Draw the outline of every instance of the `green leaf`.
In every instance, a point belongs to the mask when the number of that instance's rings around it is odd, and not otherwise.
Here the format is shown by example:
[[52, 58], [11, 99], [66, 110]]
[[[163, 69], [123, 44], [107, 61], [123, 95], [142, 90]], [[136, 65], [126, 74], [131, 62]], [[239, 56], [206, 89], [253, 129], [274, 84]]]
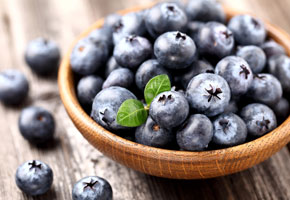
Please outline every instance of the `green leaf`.
[[142, 102], [135, 99], [129, 99], [125, 101], [124, 101], [120, 107], [117, 114], [117, 123], [122, 126], [131, 127], [136, 127], [141, 125], [146, 122], [146, 121], [148, 114], [144, 107], [143, 103]]
[[149, 106], [150, 104], [155, 97], [159, 94], [166, 91], [170, 91], [171, 89], [171, 85], [170, 80], [168, 76], [164, 74], [156, 76], [154, 78], [150, 79], [146, 85], [144, 92], [145, 101]]

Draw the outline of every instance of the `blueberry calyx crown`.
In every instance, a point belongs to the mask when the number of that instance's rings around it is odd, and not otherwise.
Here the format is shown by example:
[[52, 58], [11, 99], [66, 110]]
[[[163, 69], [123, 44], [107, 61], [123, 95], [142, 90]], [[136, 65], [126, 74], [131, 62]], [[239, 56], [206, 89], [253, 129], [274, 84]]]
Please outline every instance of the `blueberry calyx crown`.
[[84, 182], [85, 185], [83, 189], [84, 190], [87, 188], [89, 188], [93, 190], [95, 189], [93, 188], [96, 183], [98, 183], [98, 181], [97, 180], [93, 181], [92, 178], [90, 182]]
[[262, 121], [256, 121], [256, 124], [261, 127], [260, 128], [262, 131], [265, 127], [267, 131], [269, 128], [270, 120], [264, 118], [264, 115]]
[[169, 101], [173, 100], [173, 98], [171, 94], [166, 97], [166, 95], [163, 95], [159, 97], [158, 102], [162, 102], [163, 104], [163, 105], [167, 103]]
[[38, 168], [41, 169], [42, 165], [41, 164], [37, 164], [35, 160], [33, 160], [33, 161], [28, 163], [28, 165], [31, 165], [30, 170], [34, 168]]
[[168, 5], [167, 8], [170, 12], [175, 13], [176, 11], [175, 7], [172, 5]]
[[154, 124], [152, 127], [153, 131], [159, 131], [160, 130], [160, 126], [158, 124]]
[[215, 97], [220, 100], [221, 98], [217, 95], [223, 92], [222, 91], [221, 88], [217, 88], [214, 90], [213, 86], [210, 84], [211, 89], [205, 89], [208, 93], [210, 95], [205, 95], [208, 96], [208, 102], [210, 102], [213, 98], [214, 100], [214, 96]]
[[244, 74], [245, 75], [245, 79], [248, 79], [248, 74], [249, 76], [250, 72], [245, 65], [242, 65], [240, 66], [241, 70], [239, 74], [241, 74], [239, 75]]
[[224, 132], [226, 132], [228, 129], [229, 124], [229, 120], [225, 119], [221, 119], [219, 122], [219, 123], [222, 127]]
[[229, 32], [226, 30], [225, 31], [221, 31], [221, 34], [227, 39], [231, 37], [232, 37], [233, 34]]
[[176, 37], [177, 41], [179, 39], [186, 40], [186, 36], [183, 34], [179, 32], [177, 32]]
[[38, 121], [43, 121], [44, 119], [45, 118], [41, 115], [37, 116], [37, 118]]
[[254, 26], [256, 28], [260, 28], [260, 24], [259, 23], [256, 19], [253, 18], [252, 17], [251, 22]]
[[81, 52], [86, 48], [83, 46], [81, 46], [77, 49]]
[[113, 28], [114, 28], [114, 32], [119, 32], [124, 26], [121, 20], [119, 21], [115, 24]]
[[126, 36], [126, 40], [130, 42], [136, 41], [135, 40], [137, 36], [135, 35], [131, 35], [127, 37]]

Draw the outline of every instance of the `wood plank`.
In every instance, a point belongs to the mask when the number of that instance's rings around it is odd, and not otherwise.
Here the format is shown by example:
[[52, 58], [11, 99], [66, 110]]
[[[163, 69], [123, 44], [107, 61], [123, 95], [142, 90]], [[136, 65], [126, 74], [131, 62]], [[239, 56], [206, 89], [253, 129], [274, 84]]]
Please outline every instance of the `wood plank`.
[[[28, 41], [38, 36], [45, 36], [58, 42], [62, 48], [63, 55], [73, 39], [83, 30], [97, 19], [111, 12], [137, 4], [137, 1], [123, 0], [119, 1], [107, 0], [90, 1], [74, 0], [56, 0], [46, 1], [28, 0], [24, 1], [18, 0], [0, 0], [0, 46], [6, 50], [1, 52], [0, 69], [15, 67], [21, 69], [29, 78], [31, 85], [30, 97], [24, 105], [40, 105], [54, 113], [57, 123], [56, 138], [55, 143], [40, 149], [29, 144], [20, 136], [17, 126], [17, 120], [21, 108], [7, 108], [0, 105], [0, 121], [1, 133], [0, 158], [1, 162], [0, 177], [0, 199], [71, 199], [71, 193], [72, 185], [83, 176], [92, 175], [99, 175], [109, 180], [113, 187], [115, 199], [120, 200], [134, 199], [138, 200], [175, 199], [290, 199], [290, 178], [289, 174], [290, 158], [288, 150], [285, 148], [265, 162], [249, 170], [229, 176], [206, 180], [185, 181], [164, 179], [148, 176], [125, 167], [105, 157], [91, 146], [87, 142], [75, 128], [66, 114], [58, 95], [58, 91], [55, 79], [41, 79], [30, 72], [23, 60], [23, 52]], [[33, 198], [26, 196], [17, 189], [14, 180], [14, 174], [17, 166], [28, 159], [39, 159], [50, 164], [54, 171], [54, 178], [53, 189], [44, 196]], [[277, 23], [290, 32], [290, 25], [286, 22], [290, 19], [285, 3], [289, 7], [289, 3], [281, 0], [275, 2], [270, 0], [244, 1], [240, 0], [236, 1], [224, 0], [234, 6], [240, 5], [246, 9], [254, 11], [258, 15], [268, 17], [273, 23]], [[271, 13], [266, 11], [271, 7]]]

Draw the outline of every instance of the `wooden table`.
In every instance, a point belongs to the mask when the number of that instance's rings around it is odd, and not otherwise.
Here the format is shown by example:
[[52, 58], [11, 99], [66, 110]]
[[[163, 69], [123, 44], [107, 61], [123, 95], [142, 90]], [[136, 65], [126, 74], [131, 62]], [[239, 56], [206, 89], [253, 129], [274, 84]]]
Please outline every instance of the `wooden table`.
[[[56, 80], [52, 78], [45, 79], [34, 76], [25, 64], [23, 54], [27, 42], [35, 37], [42, 36], [55, 40], [61, 47], [63, 55], [68, 48], [73, 39], [97, 19], [117, 10], [143, 3], [152, 2], [148, 0], [139, 1], [129, 0], [25, 0], [0, 0], [0, 70], [7, 68], [17, 68], [23, 71], [29, 79], [31, 88], [29, 97], [22, 107], [8, 108], [0, 105], [0, 164], [0, 199], [7, 200], [30, 199], [67, 200], [71, 199], [71, 192], [73, 184], [82, 177], [89, 175], [97, 175], [108, 179], [113, 188], [115, 200], [148, 200], [199, 199], [290, 199], [290, 157], [289, 148], [286, 147], [266, 161], [261, 164], [243, 172], [224, 177], [205, 180], [198, 180], [188, 181], [163, 179], [145, 175], [127, 168], [105, 157], [88, 143], [75, 128], [66, 113], [59, 97]], [[24, 140], [20, 135], [17, 124], [18, 118], [21, 108], [29, 105], [39, 105], [51, 111], [54, 115], [57, 123], [56, 138], [54, 143], [42, 148], [37, 148]], [[14, 179], [15, 172], [18, 165], [30, 159], [38, 159], [50, 164], [54, 172], [54, 179], [53, 188], [44, 196], [32, 198], [27, 196], [17, 189]], [[234, 1], [224, 0], [223, 3], [241, 9], [252, 12], [280, 26], [290, 33], [290, 0], [238, 0]]]

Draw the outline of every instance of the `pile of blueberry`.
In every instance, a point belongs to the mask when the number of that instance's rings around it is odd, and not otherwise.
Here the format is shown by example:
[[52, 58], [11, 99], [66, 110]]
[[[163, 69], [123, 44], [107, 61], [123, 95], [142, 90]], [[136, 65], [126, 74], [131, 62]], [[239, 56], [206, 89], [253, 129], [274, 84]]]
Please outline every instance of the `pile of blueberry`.
[[[78, 42], [71, 53], [70, 62], [73, 71], [78, 82], [76, 87], [78, 98], [82, 106], [95, 121], [106, 129], [126, 138], [148, 146], [178, 150], [197, 151], [227, 147], [237, 145], [259, 137], [271, 131], [289, 115], [290, 73], [290, 58], [286, 55], [283, 47], [274, 41], [267, 37], [267, 32], [262, 21], [249, 15], [237, 15], [227, 21], [223, 8], [219, 3], [213, 0], [191, 0], [186, 5], [172, 2], [160, 3], [148, 9], [123, 15], [113, 14], [106, 18], [102, 27], [94, 30], [86, 37]], [[167, 80], [158, 77], [165, 74], [171, 88], [164, 89], [163, 85]], [[152, 97], [152, 101], [147, 102], [148, 95]]]
[[[53, 115], [47, 110], [43, 108], [35, 106], [30, 106], [23, 109], [20, 114], [18, 122], [19, 131], [24, 138], [32, 144], [38, 147], [42, 147], [52, 142], [54, 137], [55, 127], [55, 121]], [[45, 163], [38, 160], [32, 160], [26, 162], [19, 166], [16, 172], [15, 179], [17, 186], [25, 193], [32, 196], [41, 195], [45, 193], [51, 188], [53, 181], [53, 172], [50, 166]], [[53, 76], [57, 70], [60, 58], [60, 52], [58, 46], [52, 41], [41, 38], [37, 38], [29, 43], [25, 52], [25, 58], [26, 62], [33, 72], [41, 77]], [[6, 106], [22, 106], [29, 93], [29, 83], [25, 75], [18, 70], [12, 69], [8, 69], [0, 72], [0, 99]], [[73, 200], [112, 200], [113, 194], [112, 189], [108, 181], [102, 178], [95, 176], [88, 176], [78, 181], [73, 187], [72, 196]]]

